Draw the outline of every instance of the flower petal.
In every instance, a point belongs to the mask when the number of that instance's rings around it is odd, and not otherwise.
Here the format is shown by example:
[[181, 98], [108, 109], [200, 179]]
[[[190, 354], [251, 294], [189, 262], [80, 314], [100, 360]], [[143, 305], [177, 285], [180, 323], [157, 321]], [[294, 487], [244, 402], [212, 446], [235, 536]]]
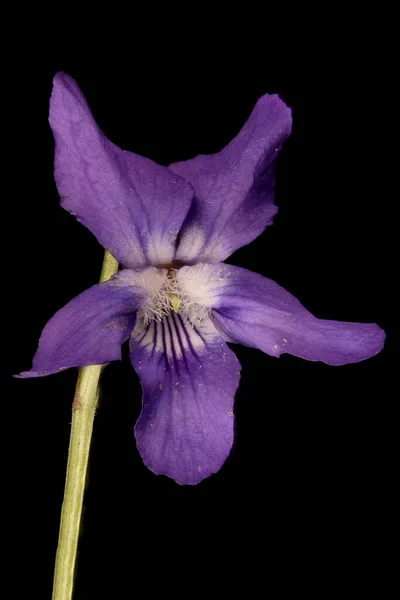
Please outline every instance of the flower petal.
[[192, 282], [201, 281], [203, 286], [198, 292], [198, 302], [205, 303], [212, 308], [211, 318], [216, 327], [226, 340], [257, 348], [273, 356], [279, 356], [284, 352], [312, 361], [321, 361], [331, 365], [339, 365], [361, 361], [375, 355], [384, 347], [385, 333], [378, 325], [342, 322], [318, 319], [305, 309], [298, 300], [276, 283], [260, 275], [244, 269], [221, 263], [217, 265], [206, 264], [183, 268], [177, 273], [181, 287], [195, 299]]
[[50, 122], [55, 138], [55, 178], [63, 207], [76, 216], [80, 222], [89, 228], [101, 244], [126, 267], [137, 268], [149, 265], [165, 265], [171, 263], [174, 257], [177, 236], [192, 201], [193, 190], [190, 184], [164, 167], [158, 165], [150, 160], [120, 149], [108, 140], [97, 126], [85, 99], [75, 81], [65, 73], [58, 73], [54, 79], [54, 85], [50, 103]]
[[[95, 364], [103, 364], [113, 360], [121, 360], [121, 344], [130, 336], [135, 324], [136, 312], [144, 306], [148, 297], [147, 289], [141, 286], [141, 274], [130, 270], [125, 270], [116, 274], [108, 281], [91, 287], [72, 300], [52, 317], [43, 330], [31, 370], [20, 374], [20, 377], [35, 377], [52, 374], [74, 366], [83, 366]], [[151, 270], [159, 274], [160, 288], [167, 272]]]
[[185, 178], [193, 185], [196, 195], [188, 216], [183, 226], [176, 258], [188, 264], [203, 261], [215, 262], [224, 260], [238, 248], [251, 242], [272, 222], [277, 209], [274, 205], [275, 166], [278, 153], [291, 130], [291, 111], [277, 95], [265, 95], [260, 98], [248, 120], [239, 133], [221, 152], [213, 155], [200, 155], [191, 160], [171, 164], [170, 169]]
[[143, 390], [143, 407], [135, 428], [138, 449], [146, 466], [155, 473], [167, 475], [180, 484], [195, 484], [219, 470], [230, 452], [233, 440], [233, 405], [235, 392], [239, 384], [240, 364], [233, 352], [228, 348], [208, 319], [195, 329], [178, 314], [172, 313], [161, 322], [152, 322], [147, 328], [139, 319], [131, 338], [132, 363], [140, 378]]

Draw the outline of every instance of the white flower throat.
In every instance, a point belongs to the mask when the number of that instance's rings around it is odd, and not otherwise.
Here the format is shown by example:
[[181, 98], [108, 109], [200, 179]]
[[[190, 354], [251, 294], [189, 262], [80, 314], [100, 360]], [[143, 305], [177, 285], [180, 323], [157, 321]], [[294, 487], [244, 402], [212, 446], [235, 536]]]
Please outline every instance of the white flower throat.
[[149, 295], [147, 303], [138, 316], [146, 325], [153, 321], [158, 322], [173, 311], [189, 321], [194, 326], [198, 326], [210, 313], [212, 302], [211, 284], [213, 280], [205, 276], [203, 265], [199, 264], [195, 267], [180, 269], [171, 268], [159, 270], [152, 267], [138, 274], [137, 283], [146, 289]]

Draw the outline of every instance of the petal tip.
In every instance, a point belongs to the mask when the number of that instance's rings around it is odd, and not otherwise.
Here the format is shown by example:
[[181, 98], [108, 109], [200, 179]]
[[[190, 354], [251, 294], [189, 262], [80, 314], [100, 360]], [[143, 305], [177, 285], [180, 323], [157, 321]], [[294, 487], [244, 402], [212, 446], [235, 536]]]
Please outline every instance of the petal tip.
[[25, 371], [18, 374], [13, 374], [12, 377], [18, 379], [34, 378], [39, 377], [46, 375], [45, 373], [39, 373], [35, 371]]
[[274, 111], [276, 114], [277, 119], [285, 130], [288, 136], [290, 134], [292, 123], [292, 110], [280, 96], [276, 93], [274, 94], [265, 94], [258, 99], [255, 108], [259, 110], [267, 116]]
[[177, 474], [174, 470], [174, 472], [167, 470], [157, 470], [157, 467], [152, 466], [152, 464], [147, 462], [139, 450], [144, 464], [147, 469], [151, 471], [154, 475], [159, 476], [163, 476], [173, 480], [177, 484], [181, 486], [187, 485], [192, 486], [198, 485], [198, 484], [219, 472], [225, 462], [220, 465], [219, 467], [214, 470], [205, 472], [199, 467], [198, 472], [193, 471], [189, 473], [185, 471], [185, 474]]
[[67, 85], [71, 85], [77, 86], [76, 82], [70, 75], [63, 71], [59, 71], [54, 75], [53, 80], [53, 84], [54, 88], [60, 87], [64, 87]]
[[375, 340], [376, 346], [376, 350], [372, 356], [376, 355], [377, 354], [384, 348], [386, 339], [386, 333], [378, 324], [374, 323], [370, 325], [371, 329], [371, 335]]

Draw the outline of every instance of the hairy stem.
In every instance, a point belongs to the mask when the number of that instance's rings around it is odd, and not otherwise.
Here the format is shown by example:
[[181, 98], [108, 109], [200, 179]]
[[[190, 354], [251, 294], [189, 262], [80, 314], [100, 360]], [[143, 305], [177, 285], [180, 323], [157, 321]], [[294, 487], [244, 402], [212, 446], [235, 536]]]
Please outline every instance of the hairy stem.
[[[83, 501], [95, 410], [97, 406], [99, 393], [99, 380], [102, 368], [101, 364], [80, 368], [72, 409], [72, 420], [66, 478], [55, 567], [53, 593], [52, 600], [71, 600], [73, 591], [75, 567]], [[105, 251], [104, 259], [101, 273], [100, 282], [108, 280], [118, 269], [118, 263], [109, 252]]]

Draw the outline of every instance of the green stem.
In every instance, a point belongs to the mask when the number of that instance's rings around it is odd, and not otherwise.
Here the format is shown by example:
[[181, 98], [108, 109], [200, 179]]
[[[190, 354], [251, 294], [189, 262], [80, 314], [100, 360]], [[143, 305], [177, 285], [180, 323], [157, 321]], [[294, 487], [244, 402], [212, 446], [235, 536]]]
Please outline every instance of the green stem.
[[[53, 600], [71, 600], [73, 591], [74, 576], [85, 484], [95, 411], [98, 403], [99, 390], [98, 386], [102, 365], [95, 365], [80, 368], [72, 409], [72, 419], [65, 488], [62, 509], [54, 577]], [[118, 263], [109, 252], [105, 252], [100, 282], [106, 281], [118, 270]]]

